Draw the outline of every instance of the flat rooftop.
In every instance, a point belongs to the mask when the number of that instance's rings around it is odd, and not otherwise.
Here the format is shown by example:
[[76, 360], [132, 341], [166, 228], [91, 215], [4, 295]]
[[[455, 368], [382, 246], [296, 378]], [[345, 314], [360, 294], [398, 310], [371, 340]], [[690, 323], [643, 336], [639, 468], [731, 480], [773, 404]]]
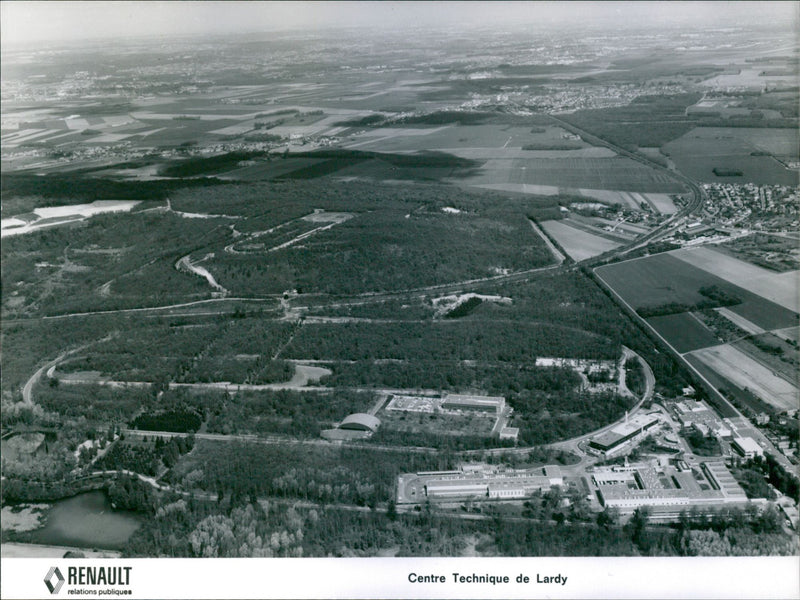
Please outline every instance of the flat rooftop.
[[753, 452], [759, 454], [763, 452], [763, 448], [751, 437], [738, 437], [733, 440], [733, 443], [737, 446], [744, 452]]

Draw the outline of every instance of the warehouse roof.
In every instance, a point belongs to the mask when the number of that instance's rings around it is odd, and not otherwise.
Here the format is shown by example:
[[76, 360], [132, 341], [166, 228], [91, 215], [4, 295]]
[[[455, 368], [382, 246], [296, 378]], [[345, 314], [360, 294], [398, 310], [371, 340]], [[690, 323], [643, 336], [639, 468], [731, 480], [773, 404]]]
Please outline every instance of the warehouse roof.
[[377, 431], [381, 421], [375, 416], [365, 413], [354, 413], [345, 418], [340, 425], [340, 428], [351, 429], [368, 429], [372, 431]]

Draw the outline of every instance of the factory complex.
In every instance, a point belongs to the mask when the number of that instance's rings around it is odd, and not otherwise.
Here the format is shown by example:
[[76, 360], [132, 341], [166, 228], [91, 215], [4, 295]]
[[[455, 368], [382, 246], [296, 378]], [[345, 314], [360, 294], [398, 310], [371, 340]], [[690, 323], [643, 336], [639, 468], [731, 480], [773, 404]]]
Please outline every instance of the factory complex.
[[422, 472], [400, 475], [398, 479], [398, 504], [423, 502], [427, 499], [432, 500], [501, 499], [515, 499], [527, 497], [539, 491], [548, 490], [553, 486], [563, 486], [563, 477], [559, 466], [548, 466], [532, 469], [512, 469], [479, 463], [463, 464], [459, 470], [430, 472]]
[[724, 504], [746, 504], [748, 500], [744, 491], [724, 464], [720, 461], [699, 462], [696, 466], [690, 466], [680, 459], [673, 464], [643, 463], [598, 467], [591, 473], [591, 482], [597, 489], [597, 495], [604, 507], [617, 507], [621, 513], [629, 513], [640, 507], [649, 506], [656, 513], [666, 515], [695, 507], [701, 509], [715, 507]]

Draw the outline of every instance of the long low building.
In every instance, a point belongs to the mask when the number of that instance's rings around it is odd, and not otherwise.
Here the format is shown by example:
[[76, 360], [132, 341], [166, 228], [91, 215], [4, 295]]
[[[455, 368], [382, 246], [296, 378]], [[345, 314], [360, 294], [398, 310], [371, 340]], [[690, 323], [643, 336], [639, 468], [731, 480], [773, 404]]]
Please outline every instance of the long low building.
[[547, 490], [554, 486], [563, 486], [563, 477], [559, 467], [550, 466], [534, 469], [511, 469], [475, 463], [463, 465], [459, 471], [433, 472], [424, 472], [401, 475], [398, 480], [398, 503], [419, 502], [426, 500], [495, 499], [513, 499], [527, 497], [541, 490]]
[[505, 409], [505, 398], [501, 397], [448, 394], [444, 399], [441, 405], [442, 409], [447, 410], [474, 411], [499, 414]]
[[607, 431], [592, 437], [589, 443], [589, 449], [595, 453], [608, 457], [619, 452], [632, 442], [642, 438], [651, 430], [661, 424], [657, 414], [642, 414], [628, 419], [626, 414], [625, 422]]

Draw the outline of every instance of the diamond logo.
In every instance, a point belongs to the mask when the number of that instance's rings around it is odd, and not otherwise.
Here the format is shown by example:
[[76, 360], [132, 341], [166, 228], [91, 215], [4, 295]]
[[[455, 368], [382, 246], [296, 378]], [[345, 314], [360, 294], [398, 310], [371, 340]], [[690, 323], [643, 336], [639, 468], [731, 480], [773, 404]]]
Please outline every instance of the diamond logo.
[[51, 594], [55, 595], [59, 592], [64, 583], [65, 579], [60, 571], [57, 567], [51, 567], [44, 579], [44, 582]]

